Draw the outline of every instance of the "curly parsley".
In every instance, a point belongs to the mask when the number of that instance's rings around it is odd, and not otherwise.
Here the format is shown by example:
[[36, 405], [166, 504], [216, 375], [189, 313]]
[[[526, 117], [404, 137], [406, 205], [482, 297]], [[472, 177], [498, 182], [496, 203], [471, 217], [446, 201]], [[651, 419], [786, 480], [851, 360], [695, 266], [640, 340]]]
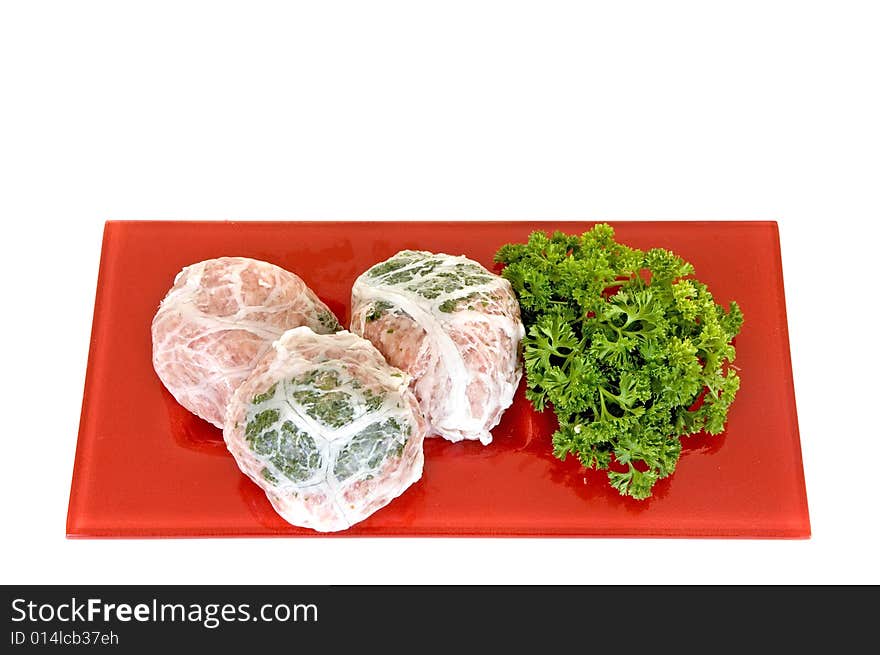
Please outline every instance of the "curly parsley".
[[681, 452], [681, 437], [703, 431], [714, 435], [723, 431], [728, 411], [741, 382], [731, 364], [736, 352], [731, 342], [742, 326], [743, 316], [735, 301], [726, 311], [715, 302], [707, 286], [692, 278], [692, 265], [665, 249], [637, 250], [615, 241], [613, 228], [602, 223], [580, 236], [533, 232], [526, 244], [506, 244], [496, 253], [495, 260], [505, 264], [502, 275], [511, 282], [518, 297], [527, 331], [524, 348], [528, 398], [539, 412], [551, 404], [559, 420], [559, 429], [552, 435], [553, 454], [560, 459], [574, 454], [585, 467], [608, 470], [609, 483], [620, 493], [640, 500], [650, 496], [655, 482], [673, 473]]

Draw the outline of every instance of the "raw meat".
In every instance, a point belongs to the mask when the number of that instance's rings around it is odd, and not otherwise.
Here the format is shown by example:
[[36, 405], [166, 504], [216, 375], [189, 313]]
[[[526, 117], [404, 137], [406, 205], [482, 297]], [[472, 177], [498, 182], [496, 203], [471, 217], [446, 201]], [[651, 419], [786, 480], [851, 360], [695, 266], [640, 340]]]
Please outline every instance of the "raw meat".
[[222, 429], [227, 404], [234, 390], [242, 383], [274, 341], [287, 329], [305, 325], [320, 333], [331, 333], [342, 328], [333, 314], [297, 275], [269, 263], [248, 258], [225, 257], [200, 262], [184, 268], [176, 277], [173, 286], [161, 303], [152, 323], [153, 366], [161, 381], [183, 407]]
[[434, 432], [450, 440], [479, 439], [484, 445], [492, 441], [491, 429], [497, 425], [503, 412], [511, 403], [522, 373], [519, 352], [524, 332], [517, 301], [508, 281], [491, 273], [479, 264], [465, 257], [419, 251], [403, 251], [364, 272], [353, 285], [351, 331], [370, 340], [391, 364], [411, 373], [413, 389]]
[[408, 385], [409, 376], [386, 363], [381, 354], [367, 341], [347, 331], [319, 336], [305, 326], [285, 332], [258, 364], [246, 381], [236, 390], [229, 405], [223, 436], [240, 469], [265, 491], [275, 510], [289, 523], [322, 531], [344, 530], [388, 504], [421, 477], [423, 465], [423, 442], [428, 426]]

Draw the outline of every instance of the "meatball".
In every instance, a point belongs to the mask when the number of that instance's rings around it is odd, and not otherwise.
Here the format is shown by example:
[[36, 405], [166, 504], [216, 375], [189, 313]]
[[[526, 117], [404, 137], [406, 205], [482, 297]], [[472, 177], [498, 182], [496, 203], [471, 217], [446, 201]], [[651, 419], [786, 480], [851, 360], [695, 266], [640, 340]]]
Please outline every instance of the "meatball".
[[233, 392], [247, 377], [275, 339], [288, 329], [305, 325], [320, 333], [330, 333], [342, 328], [333, 314], [298, 276], [270, 263], [240, 257], [222, 257], [193, 264], [179, 272], [152, 321], [152, 357], [154, 369], [164, 385], [183, 407], [222, 429], [227, 404]]
[[511, 403], [522, 374], [519, 352], [524, 333], [517, 300], [509, 282], [466, 257], [420, 251], [403, 251], [369, 269], [358, 278], [353, 286], [351, 331], [370, 340], [391, 364], [404, 370], [412, 376], [412, 387], [433, 432], [452, 441], [471, 439], [487, 444], [492, 440], [491, 429], [499, 423], [502, 413]]
[[224, 439], [240, 469], [265, 491], [273, 507], [288, 523], [324, 532], [343, 530], [364, 519], [392, 501], [421, 477], [423, 465], [423, 441], [428, 427], [414, 396], [408, 388], [409, 376], [388, 364], [369, 342], [347, 331], [321, 336], [304, 326], [285, 332], [232, 396], [225, 422]]

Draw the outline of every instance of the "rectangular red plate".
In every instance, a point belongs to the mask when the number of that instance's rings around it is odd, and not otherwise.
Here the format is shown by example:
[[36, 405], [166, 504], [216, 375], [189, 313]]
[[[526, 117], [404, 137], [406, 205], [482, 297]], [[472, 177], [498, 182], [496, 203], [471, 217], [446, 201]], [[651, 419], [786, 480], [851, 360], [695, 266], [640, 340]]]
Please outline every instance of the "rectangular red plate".
[[[388, 506], [340, 535], [655, 536], [680, 537], [808, 537], [810, 529], [794, 398], [777, 225], [771, 222], [616, 222], [617, 239], [638, 248], [665, 247], [689, 260], [721, 305], [737, 299], [746, 319], [735, 346], [743, 385], [732, 408], [726, 433], [715, 437], [697, 435], [687, 439], [676, 473], [656, 485], [653, 497], [643, 502], [624, 498], [608, 486], [604, 472], [586, 471], [572, 458], [562, 463], [551, 455], [552, 413], [534, 413], [520, 391], [513, 406], [506, 412], [490, 446], [428, 439], [423, 478]], [[493, 269], [493, 253], [505, 242], [524, 241], [533, 229], [585, 232], [593, 223], [473, 222], [464, 223], [108, 222], [105, 229], [81, 419], [66, 529], [71, 537], [309, 536], [317, 533], [287, 524], [271, 508], [262, 491], [241, 474], [225, 448], [220, 431], [180, 408], [159, 381], [151, 366], [150, 322], [159, 302], [182, 266], [218, 256], [245, 256], [272, 262], [299, 274], [346, 324], [351, 284], [369, 266], [407, 248], [466, 255]]]

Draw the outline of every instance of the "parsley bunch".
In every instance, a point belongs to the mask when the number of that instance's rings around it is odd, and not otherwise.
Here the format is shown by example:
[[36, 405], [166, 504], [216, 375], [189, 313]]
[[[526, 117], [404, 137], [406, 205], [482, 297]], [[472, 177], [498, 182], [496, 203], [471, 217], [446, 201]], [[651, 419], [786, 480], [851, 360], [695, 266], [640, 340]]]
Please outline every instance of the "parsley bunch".
[[692, 278], [692, 265], [665, 249], [637, 250], [615, 241], [613, 228], [604, 223], [579, 236], [533, 232], [525, 244], [506, 244], [495, 254], [495, 261], [505, 264], [502, 275], [511, 282], [518, 297], [527, 334], [523, 345], [527, 385], [526, 396], [539, 412], [551, 404], [560, 424], [552, 439], [554, 455], [561, 459], [573, 453], [586, 468], [606, 469], [610, 483], [620, 494], [642, 499], [649, 497], [655, 482], [673, 473], [681, 452], [681, 437], [703, 431], [713, 434], [721, 432], [741, 380], [729, 364], [736, 357], [732, 340], [741, 328], [743, 317], [737, 303], [731, 302], [728, 312], [715, 302], [707, 286]]

